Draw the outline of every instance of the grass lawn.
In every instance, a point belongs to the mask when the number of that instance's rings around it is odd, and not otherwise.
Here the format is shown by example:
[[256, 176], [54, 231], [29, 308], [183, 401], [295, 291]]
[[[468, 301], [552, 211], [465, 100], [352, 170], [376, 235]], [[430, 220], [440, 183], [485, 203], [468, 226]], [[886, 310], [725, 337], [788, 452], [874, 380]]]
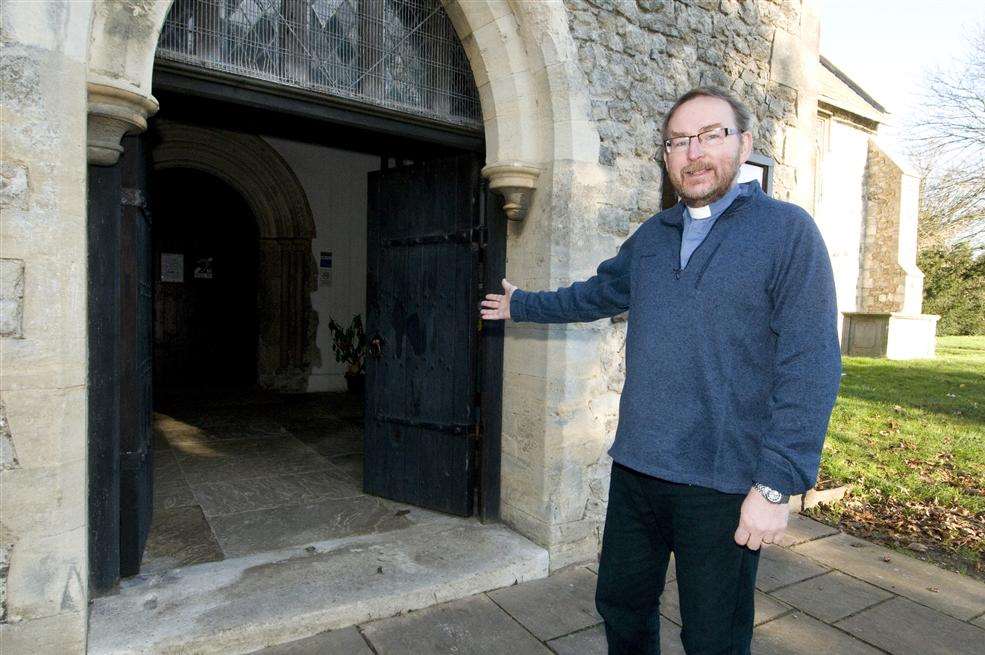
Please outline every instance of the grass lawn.
[[839, 523], [844, 531], [880, 541], [971, 575], [985, 578], [985, 336], [939, 338], [936, 360], [895, 361], [861, 358], [844, 358], [841, 388], [822, 455], [821, 485], [854, 484], [852, 494], [840, 504], [811, 511], [820, 519]]

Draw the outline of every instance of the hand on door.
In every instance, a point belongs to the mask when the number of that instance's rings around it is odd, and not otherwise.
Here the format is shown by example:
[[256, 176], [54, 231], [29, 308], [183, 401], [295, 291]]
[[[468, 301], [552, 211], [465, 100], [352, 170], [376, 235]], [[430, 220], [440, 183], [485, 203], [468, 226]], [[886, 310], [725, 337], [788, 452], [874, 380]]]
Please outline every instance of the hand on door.
[[509, 307], [513, 292], [518, 288], [503, 278], [502, 285], [506, 293], [502, 295], [496, 294], [487, 294], [481, 304], [480, 314], [482, 319], [489, 320], [505, 320], [511, 318]]

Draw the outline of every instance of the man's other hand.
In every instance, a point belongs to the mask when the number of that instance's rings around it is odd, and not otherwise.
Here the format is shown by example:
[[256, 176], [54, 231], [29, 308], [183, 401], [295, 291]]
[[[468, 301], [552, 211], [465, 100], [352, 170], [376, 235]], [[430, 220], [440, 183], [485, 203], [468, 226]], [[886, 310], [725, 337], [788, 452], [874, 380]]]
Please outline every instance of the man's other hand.
[[789, 507], [787, 503], [777, 504], [768, 502], [759, 491], [753, 488], [748, 493], [741, 507], [739, 524], [734, 536], [734, 540], [737, 544], [746, 546], [753, 550], [758, 550], [763, 545], [776, 543], [783, 535], [787, 526], [789, 517]]
[[517, 288], [504, 278], [502, 284], [505, 294], [501, 295], [495, 294], [487, 294], [481, 304], [480, 314], [482, 319], [487, 320], [506, 320], [511, 318], [510, 311], [510, 300], [513, 293]]

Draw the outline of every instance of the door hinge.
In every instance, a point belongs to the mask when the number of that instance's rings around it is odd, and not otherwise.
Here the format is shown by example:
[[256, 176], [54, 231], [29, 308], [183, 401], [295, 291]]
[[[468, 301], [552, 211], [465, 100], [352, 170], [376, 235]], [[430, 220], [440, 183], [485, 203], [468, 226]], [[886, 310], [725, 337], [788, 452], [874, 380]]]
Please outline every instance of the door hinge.
[[427, 421], [397, 417], [377, 413], [375, 419], [380, 422], [388, 423], [438, 432], [460, 435], [470, 435], [474, 429], [474, 423], [460, 423]]
[[436, 233], [387, 239], [382, 240], [383, 245], [387, 247], [394, 247], [449, 243], [476, 243], [483, 247], [488, 243], [488, 228], [471, 228], [445, 233]]

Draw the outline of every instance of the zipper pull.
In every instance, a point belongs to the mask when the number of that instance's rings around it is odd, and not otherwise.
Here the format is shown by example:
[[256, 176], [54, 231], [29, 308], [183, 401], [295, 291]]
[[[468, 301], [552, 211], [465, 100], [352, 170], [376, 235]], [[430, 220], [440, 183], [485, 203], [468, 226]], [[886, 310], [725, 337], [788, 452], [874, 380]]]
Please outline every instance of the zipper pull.
[[680, 280], [681, 269], [679, 268], [674, 268], [673, 271], [676, 280]]

